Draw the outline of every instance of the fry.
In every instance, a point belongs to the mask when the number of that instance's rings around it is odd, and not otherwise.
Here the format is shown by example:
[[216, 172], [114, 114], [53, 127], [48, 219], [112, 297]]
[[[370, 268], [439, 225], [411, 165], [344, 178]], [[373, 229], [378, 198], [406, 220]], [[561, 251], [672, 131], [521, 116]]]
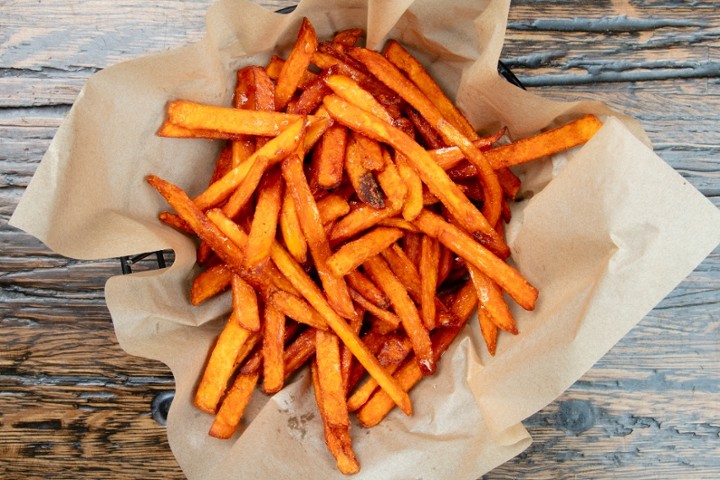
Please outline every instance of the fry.
[[241, 374], [237, 376], [223, 401], [211, 426], [209, 435], [216, 438], [225, 439], [230, 438], [235, 432], [256, 385], [259, 377], [257, 373], [250, 374]]
[[246, 264], [249, 269], [256, 268], [269, 259], [271, 246], [275, 238], [282, 198], [282, 180], [278, 168], [266, 174], [259, 187], [258, 197], [246, 248]]
[[311, 60], [313, 54], [317, 48], [318, 40], [314, 28], [307, 18], [303, 18], [301, 26], [295, 43], [277, 78], [275, 94], [275, 106], [278, 111], [283, 109], [287, 104], [297, 88], [306, 72]]
[[215, 413], [221, 398], [226, 390], [228, 382], [236, 366], [235, 360], [242, 346], [252, 333], [243, 327], [236, 321], [227, 321], [212, 350], [195, 395], [194, 404], [197, 408], [208, 413]]
[[318, 380], [323, 397], [324, 409], [327, 422], [335, 426], [349, 426], [349, 421], [340, 367], [340, 357], [339, 338], [332, 332], [316, 331], [316, 360], [318, 368]]
[[183, 233], [189, 234], [193, 234], [194, 232], [179, 216], [173, 213], [167, 212], [161, 212], [158, 216], [159, 220], [169, 226], [170, 226]]
[[342, 317], [353, 318], [354, 312], [347, 286], [342, 278], [338, 278], [332, 275], [328, 268], [327, 261], [331, 254], [330, 246], [325, 232], [321, 223], [318, 209], [304, 174], [301, 159], [293, 153], [284, 161], [282, 167], [282, 173], [286, 183], [290, 188], [296, 207], [301, 228], [307, 240], [311, 255], [315, 263], [315, 267], [331, 304]]
[[[284, 153], [270, 158], [259, 156], [254, 160], [245, 177], [223, 207], [223, 211], [228, 217], [232, 218], [236, 217], [241, 210], [248, 202], [257, 188], [264, 174], [273, 164], [282, 160], [290, 151], [285, 151]], [[305, 125], [304, 123], [299, 126], [293, 126], [292, 132], [294, 136], [286, 139], [288, 142], [287, 147], [292, 147], [297, 148], [302, 144], [305, 131]], [[268, 146], [273, 142], [268, 142]]]
[[192, 305], [198, 305], [210, 298], [226, 290], [230, 285], [233, 275], [232, 270], [225, 264], [218, 264], [199, 273], [193, 280], [190, 292], [190, 301]]
[[292, 256], [300, 263], [305, 263], [307, 259], [307, 243], [302, 233], [296, 211], [292, 195], [286, 188], [283, 198], [283, 203], [281, 207], [279, 222], [280, 229], [285, 246]]
[[349, 77], [344, 75], [336, 75], [329, 76], [324, 79], [325, 83], [334, 93], [348, 102], [362, 109], [391, 124], [393, 123], [393, 119], [385, 108], [367, 91], [361, 88], [356, 81]]
[[369, 258], [363, 263], [363, 267], [372, 280], [386, 293], [407, 334], [411, 341], [423, 373], [429, 375], [435, 371], [435, 364], [429, 334], [423, 325], [416, 307], [408, 295], [407, 290], [392, 272], [385, 261], [379, 256]]
[[333, 39], [333, 43], [339, 44], [345, 47], [351, 47], [355, 45], [358, 41], [366, 32], [361, 28], [350, 28], [338, 32], [334, 35]]
[[336, 464], [339, 471], [344, 474], [352, 474], [358, 472], [360, 467], [352, 448], [349, 432], [349, 425], [334, 425], [330, 422], [326, 413], [328, 410], [326, 397], [321, 386], [318, 372], [319, 368], [314, 361], [311, 365], [311, 373], [316, 401], [322, 419], [326, 444], [329, 450], [336, 460]]
[[[390, 373], [394, 373], [413, 348], [407, 337], [400, 337], [396, 335], [391, 335], [387, 340], [378, 354], [378, 359], [383, 367], [387, 369]], [[353, 412], [359, 409], [369, 398], [377, 388], [377, 384], [372, 378], [368, 378], [366, 382], [356, 389], [347, 401], [347, 407], [349, 411]]]
[[359, 266], [367, 259], [380, 253], [394, 243], [403, 236], [402, 230], [398, 229], [383, 227], [377, 227], [356, 240], [347, 243], [343, 246], [327, 260], [327, 264], [332, 274], [339, 277], [345, 275]]
[[300, 116], [286, 113], [246, 110], [227, 107], [214, 106], [179, 100], [170, 102], [167, 108], [168, 121], [178, 127], [191, 130], [214, 131], [229, 134], [270, 136], [277, 136], [291, 124], [299, 120]]
[[469, 264], [468, 268], [472, 282], [475, 287], [479, 301], [479, 309], [487, 313], [488, 317], [497, 327], [510, 333], [516, 335], [518, 331], [516, 323], [502, 295], [502, 293], [490, 278], [486, 275], [478, 270], [475, 266]]
[[494, 356], [496, 352], [498, 333], [498, 327], [492, 320], [488, 312], [482, 308], [477, 310], [478, 319], [481, 331], [481, 334], [491, 356]]
[[313, 153], [311, 165], [311, 183], [325, 189], [333, 189], [339, 186], [342, 181], [344, 166], [345, 151], [348, 131], [346, 127], [338, 124], [333, 124], [323, 135], [320, 140]]
[[231, 316], [231, 320], [236, 322], [244, 328], [252, 332], [256, 332], [260, 330], [260, 322], [257, 297], [253, 288], [238, 275], [234, 274], [231, 281], [233, 310]]
[[422, 300], [421, 293], [421, 285], [422, 281], [417, 266], [419, 266], [422, 258], [422, 254], [420, 249], [417, 263], [414, 263], [399, 246], [393, 245], [382, 252], [382, 256], [389, 265], [392, 271], [407, 290], [409, 294], [417, 304], [421, 304]]
[[461, 230], [435, 214], [425, 210], [414, 221], [415, 225], [427, 235], [437, 238], [441, 243], [461, 257], [468, 263], [475, 266], [493, 280], [505, 291], [522, 307], [527, 310], [533, 310], [538, 293], [536, 289], [512, 267], [507, 264]]
[[389, 301], [383, 292], [378, 288], [363, 274], [359, 270], [355, 270], [348, 273], [345, 278], [349, 286], [364, 298], [371, 302], [379, 308], [383, 309], [387, 309], [390, 305]]
[[339, 195], [335, 194], [330, 194], [317, 201], [317, 205], [320, 218], [322, 224], [325, 225], [336, 220], [341, 217], [349, 213], [350, 207], [346, 199]]
[[400, 318], [388, 310], [380, 308], [368, 300], [359, 293], [351, 289], [350, 294], [354, 301], [377, 319], [383, 323], [383, 330], [390, 331], [397, 329], [400, 324]]
[[336, 245], [374, 226], [384, 219], [389, 218], [398, 213], [399, 209], [391, 207], [386, 207], [382, 209], [376, 209], [368, 205], [360, 205], [336, 223], [329, 234], [329, 240], [332, 245]]
[[[585, 115], [585, 116], [556, 128], [528, 137], [516, 141], [510, 144], [496, 147], [485, 152], [485, 156], [493, 169], [498, 169], [520, 164], [554, 154], [587, 142], [603, 125], [595, 115]], [[465, 157], [457, 147], [450, 147], [428, 152], [445, 171], [453, 167]]]
[[284, 345], [285, 316], [271, 305], [266, 304], [264, 312], [264, 321], [262, 350], [263, 360], [263, 390], [267, 393], [276, 393], [283, 387], [284, 381], [284, 361], [283, 357]]
[[402, 208], [408, 195], [408, 190], [406, 184], [401, 176], [398, 168], [393, 161], [390, 153], [385, 149], [382, 150], [383, 165], [382, 169], [376, 173], [376, 177], [381, 188], [385, 195], [388, 206], [395, 208]]
[[366, 167], [366, 158], [375, 153], [369, 153], [367, 149], [370, 146], [376, 147], [376, 154], [382, 159], [379, 145], [370, 143], [365, 141], [363, 136], [351, 131], [348, 139], [345, 156], [345, 170], [360, 200], [376, 209], [380, 209], [385, 207], [384, 197], [380, 188], [371, 170]]
[[315, 352], [315, 344], [316, 330], [311, 328], [304, 331], [291, 343], [286, 347], [284, 355], [284, 361], [285, 381], [309, 360]]
[[428, 330], [432, 330], [435, 325], [436, 308], [435, 307], [435, 299], [438, 281], [438, 272], [440, 252], [437, 240], [427, 236], [423, 236], [421, 246], [420, 276], [421, 278], [421, 310], [423, 323]]
[[320, 330], [327, 330], [328, 326], [324, 318], [311, 306], [303, 299], [287, 292], [279, 291], [275, 291], [268, 297], [268, 303], [288, 317], [296, 321]]

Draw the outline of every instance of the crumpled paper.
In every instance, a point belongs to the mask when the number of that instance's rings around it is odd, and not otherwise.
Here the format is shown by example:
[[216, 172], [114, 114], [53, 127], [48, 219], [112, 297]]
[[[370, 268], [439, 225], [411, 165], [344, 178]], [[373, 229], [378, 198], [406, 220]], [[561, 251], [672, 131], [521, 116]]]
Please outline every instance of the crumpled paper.
[[143, 180], [152, 172], [183, 187], [192, 197], [204, 189], [219, 147], [218, 142], [158, 138], [155, 134], [169, 100], [184, 99], [219, 105], [230, 104], [236, 68], [249, 64], [264, 64], [272, 53], [288, 54], [303, 15], [311, 20], [322, 39], [341, 28], [366, 27], [369, 47], [379, 49], [387, 38], [397, 38], [420, 59], [481, 132], [507, 125], [513, 137], [522, 137], [589, 112], [600, 116], [605, 125], [589, 143], [564, 154], [517, 168], [525, 184], [522, 201], [513, 206], [513, 220], [507, 231], [514, 264], [541, 292], [535, 312], [514, 308], [520, 330], [519, 336], [501, 335], [496, 356], [490, 358], [481, 343], [477, 322], [472, 321], [441, 361], [437, 374], [424, 380], [411, 393], [416, 413], [410, 418], [395, 410], [380, 425], [367, 431], [355, 425], [352, 434], [362, 471], [353, 478], [474, 479], [523, 451], [532, 441], [520, 422], [557, 398], [701, 262], [720, 241], [720, 212], [652, 151], [649, 140], [637, 122], [596, 102], [553, 102], [510, 85], [498, 76], [496, 67], [504, 36], [510, 1], [448, 0], [358, 1], [304, 0], [292, 15], [278, 15], [243, 0], [221, 0], [208, 11], [206, 38], [193, 46], [116, 65], [90, 78], [57, 134], [9, 223], [43, 240], [56, 253], [80, 259], [99, 259], [171, 248], [176, 254], [171, 268], [108, 279], [105, 296], [121, 347], [131, 354], [163, 361], [170, 367], [178, 384], [167, 427], [170, 445], [183, 471], [191, 479], [254, 478], [341, 478], [323, 442], [322, 429], [306, 375], [299, 375], [286, 389], [271, 397], [255, 394], [237, 436], [228, 442], [207, 436], [213, 418], [192, 408], [192, 394], [210, 346], [231, 306], [227, 293], [195, 308], [187, 302], [190, 281], [195, 272], [195, 246], [188, 238], [157, 222], [157, 214], [168, 206]]

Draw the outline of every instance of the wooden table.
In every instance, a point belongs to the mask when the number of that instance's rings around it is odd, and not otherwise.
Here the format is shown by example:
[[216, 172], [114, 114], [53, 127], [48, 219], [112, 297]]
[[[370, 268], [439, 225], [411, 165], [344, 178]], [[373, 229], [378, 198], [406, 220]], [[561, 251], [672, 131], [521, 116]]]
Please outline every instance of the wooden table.
[[[203, 16], [212, 0], [142, 1], [0, 0], [0, 325], [0, 478], [183, 478], [168, 446], [164, 430], [150, 414], [154, 398], [173, 389], [173, 379], [164, 365], [128, 356], [118, 347], [102, 292], [105, 279], [120, 272], [119, 261], [83, 262], [60, 257], [29, 236], [6, 224], [57, 128], [89, 76], [108, 65], [149, 53], [163, 51], [199, 40], [203, 34]], [[720, 308], [720, 249], [708, 258], [590, 371], [553, 403], [525, 422], [535, 441], [527, 451], [483, 478], [717, 478], [720, 474]], [[553, 97], [596, 99], [640, 119], [660, 155], [718, 206], [720, 202], [720, 3], [714, 1], [682, 2], [667, 0], [606, 0], [598, 3], [575, 0], [514, 0], [502, 58], [531, 90]], [[271, 9], [295, 3], [287, 1], [259, 1]]]

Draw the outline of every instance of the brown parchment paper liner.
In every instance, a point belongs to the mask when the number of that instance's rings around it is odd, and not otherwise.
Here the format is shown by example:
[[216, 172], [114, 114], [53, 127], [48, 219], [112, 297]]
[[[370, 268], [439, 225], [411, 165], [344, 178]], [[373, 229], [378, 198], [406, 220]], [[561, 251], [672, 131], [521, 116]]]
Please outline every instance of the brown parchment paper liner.
[[553, 102], [511, 86], [496, 74], [509, 7], [509, 0], [303, 1], [293, 15], [277, 15], [242, 0], [222, 0], [208, 11], [206, 39], [193, 46], [117, 65], [92, 76], [65, 119], [10, 222], [32, 234], [60, 254], [80, 259], [98, 259], [171, 248], [177, 253], [175, 263], [168, 269], [110, 278], [106, 286], [106, 297], [120, 344], [128, 353], [159, 360], [171, 367], [178, 388], [168, 419], [168, 441], [183, 471], [192, 479], [251, 478], [340, 478], [323, 443], [322, 430], [305, 374], [272, 399], [258, 393], [252, 400], [242, 434], [227, 442], [207, 437], [212, 418], [191, 407], [192, 394], [209, 347], [230, 307], [228, 294], [194, 308], [187, 303], [187, 290], [194, 271], [194, 245], [186, 237], [160, 225], [155, 217], [168, 206], [143, 180], [151, 172], [178, 184], [194, 196], [204, 188], [219, 146], [216, 142], [156, 138], [167, 100], [181, 98], [215, 104], [229, 104], [237, 67], [266, 61], [271, 53], [287, 54], [302, 16], [308, 16], [324, 39], [340, 28], [366, 26], [370, 48], [380, 48], [387, 37], [398, 38], [425, 63], [444, 88], [454, 96], [479, 130], [508, 125], [513, 136], [523, 136], [587, 112], [600, 115], [606, 124], [592, 141], [570, 153], [517, 169], [524, 180], [527, 200], [514, 206], [513, 223], [507, 228], [515, 264], [542, 292], [535, 313], [515, 309], [521, 332], [517, 337], [502, 335], [495, 358], [489, 358], [481, 344], [475, 320], [446, 354], [435, 376], [425, 379], [411, 394], [415, 409], [413, 418], [394, 411], [381, 425], [370, 430], [353, 428], [353, 439], [363, 469], [355, 478], [441, 478], [474, 479], [523, 451], [532, 441], [520, 422], [558, 397], [704, 259], [720, 241], [720, 215], [714, 206], [652, 152], [647, 138], [638, 123], [595, 102]]

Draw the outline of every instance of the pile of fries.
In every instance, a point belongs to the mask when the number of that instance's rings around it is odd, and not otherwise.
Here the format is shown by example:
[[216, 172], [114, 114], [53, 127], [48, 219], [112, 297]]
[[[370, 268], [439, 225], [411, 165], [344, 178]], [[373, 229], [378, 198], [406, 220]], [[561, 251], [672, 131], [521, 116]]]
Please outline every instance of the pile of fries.
[[433, 374], [440, 358], [475, 310], [489, 352], [494, 355], [499, 331], [519, 333], [504, 294], [524, 309], [533, 310], [539, 292], [505, 261], [511, 253], [504, 239], [504, 224], [510, 220], [509, 202], [517, 195], [521, 183], [508, 167], [561, 151], [587, 141], [601, 125], [592, 115], [514, 143], [496, 146], [506, 130], [482, 138], [411, 54], [395, 41], [390, 41], [382, 54], [356, 45], [365, 34], [360, 28], [341, 31], [330, 41], [320, 42], [310, 22], [305, 18], [288, 59], [273, 57], [268, 65], [240, 68], [232, 107], [219, 107], [183, 101], [170, 101], [159, 135], [174, 138], [202, 138], [226, 141], [207, 189], [192, 199], [176, 185], [152, 175], [146, 179], [175, 210], [161, 213], [160, 220], [199, 239], [198, 262], [204, 268], [193, 280], [190, 296], [194, 306], [230, 288], [233, 308], [208, 358], [194, 401], [196, 407], [214, 416], [210, 436], [231, 438], [258, 383], [267, 395], [279, 391], [294, 371], [309, 363], [328, 448], [345, 475], [360, 470], [352, 446], [349, 413], [354, 412], [360, 424], [370, 428], [396, 406], [409, 415], [413, 411], [408, 392], [424, 376]]

